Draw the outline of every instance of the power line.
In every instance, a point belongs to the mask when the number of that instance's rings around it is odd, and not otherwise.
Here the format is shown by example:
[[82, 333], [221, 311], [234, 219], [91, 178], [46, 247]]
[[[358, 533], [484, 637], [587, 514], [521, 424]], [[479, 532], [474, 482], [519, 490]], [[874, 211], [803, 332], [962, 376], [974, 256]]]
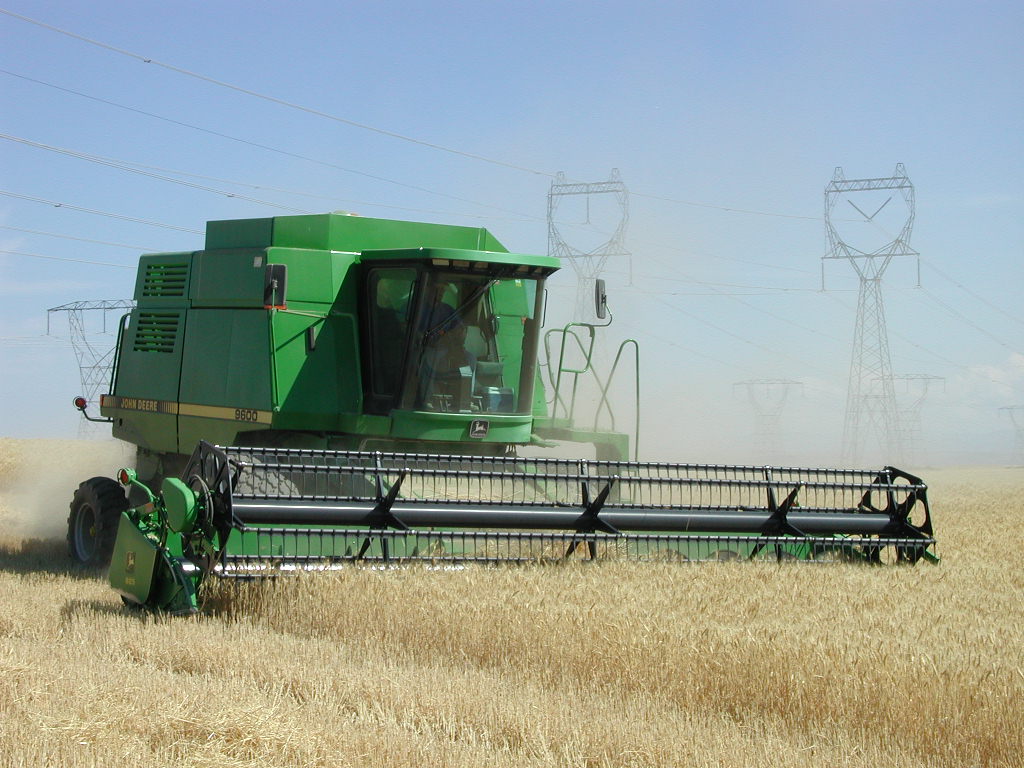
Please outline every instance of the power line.
[[122, 161], [84, 153], [69, 149], [45, 144], [20, 137], [0, 133], [0, 139], [6, 140], [44, 150], [128, 172], [206, 192], [268, 206], [295, 213], [312, 213], [303, 209], [294, 208], [270, 201], [263, 200], [178, 179], [147, 171]]
[[711, 288], [720, 287], [748, 290], [754, 290], [773, 293], [819, 293], [817, 288], [797, 288], [777, 286], [765, 286], [705, 281], [690, 277], [670, 277], [659, 275], [633, 273], [635, 278], [651, 279], [660, 282], [673, 282], [706, 286]]
[[799, 215], [749, 209], [679, 199], [644, 193], [634, 192], [634, 196], [694, 207], [720, 210], [727, 212], [800, 220], [806, 220], [818, 222], [823, 218], [819, 216]]
[[[918, 273], [918, 288], [921, 288], [920, 281], [920, 265], [922, 261], [926, 267], [953, 284], [961, 290], [996, 312], [1017, 323], [1024, 324], [1024, 320], [1014, 316], [965, 286], [926, 260], [922, 260], [919, 256], [918, 261], [919, 266]], [[1008, 349], [1014, 350], [1006, 344], [959, 312], [955, 308], [950, 307], [926, 290], [921, 289], [949, 312]], [[887, 236], [893, 238], [891, 234], [875, 220], [873, 215], [869, 220], [873, 227]]]
[[143, 219], [83, 207], [3, 190], [0, 190], [0, 196], [14, 198], [81, 212], [158, 227], [200, 235], [205, 235], [204, 231]]
[[[0, 7], [0, 13], [19, 20], [144, 63], [154, 65], [201, 81], [308, 114], [417, 145], [506, 168], [546, 177], [554, 178], [558, 174], [439, 144], [356, 121], [227, 82], [129, 51]], [[799, 220], [821, 221], [821, 217], [765, 211], [672, 198], [646, 193], [633, 192], [638, 196], [683, 205], [743, 214]]]
[[625, 286], [618, 289], [625, 292], [640, 293], [646, 295], [699, 297], [747, 297], [774, 296], [782, 294], [785, 289], [772, 289], [740, 291], [724, 291], [720, 290], [694, 291], [673, 290], [661, 291], [642, 289], [635, 286]]
[[[807, 269], [763, 262], [716, 254], [703, 254], [708, 258], [761, 267], [774, 270], [812, 274], [812, 271]], [[668, 250], [675, 250], [683, 254], [682, 250], [664, 246]], [[694, 255], [703, 255], [701, 254], [691, 254]]]
[[[659, 292], [635, 288], [631, 290], [653, 296], [661, 295], [682, 296], [701, 295], [733, 298], [749, 308], [803, 330], [837, 341], [841, 340], [815, 329], [809, 328], [764, 309], [740, 300], [735, 297], [766, 294], [738, 294], [714, 289], [718, 285], [732, 286], [732, 284], [712, 283], [691, 278], [676, 278], [654, 277], [660, 281], [675, 281], [706, 285], [714, 290], [707, 293]], [[89, 209], [0, 190], [0, 195], [33, 201], [103, 216], [198, 234], [203, 232], [172, 225], [129, 217], [117, 214]], [[138, 251], [151, 251], [151, 248], [108, 242], [0, 225], [0, 228], [132, 249]], [[135, 268], [125, 265], [4, 250], [0, 253], [34, 258], [121, 268]], [[933, 357], [977, 376], [981, 376], [968, 367], [957, 363], [899, 334], [893, 333], [905, 342]], [[1005, 347], [1010, 347], [964, 317], [929, 292], [930, 297], [949, 311]], [[683, 313], [745, 342], [750, 342], [689, 313]], [[771, 290], [780, 292], [801, 291], [805, 289], [772, 288]], [[841, 303], [833, 290], [828, 293], [833, 300]], [[982, 377], [991, 382], [1005, 385], [1005, 383], [986, 377]], [[759, 291], [761, 286], [741, 286]]]
[[785, 357], [800, 363], [808, 368], [822, 370], [815, 365], [794, 357], [783, 351], [772, 349], [722, 327], [697, 314], [686, 311], [662, 299], [654, 298], [654, 301], [678, 313], [688, 317], [736, 340], [770, 354]]
[[[101, 98], [6, 70], [0, 68], [0, 73], [120, 109], [238, 143], [369, 179], [457, 201], [516, 215], [532, 220], [540, 220], [540, 217], [529, 217], [524, 214], [474, 200], [350, 168], [316, 158], [227, 134]], [[377, 206], [409, 211], [450, 215], [463, 215], [443, 212], [355, 201], [359, 205]]]
[[29, 348], [38, 347], [61, 348], [71, 348], [71, 344], [69, 340], [61, 340], [54, 336], [44, 335], [46, 336], [26, 337], [0, 337], [0, 346], [6, 347]]
[[[105, 217], [200, 235], [204, 235], [205, 231], [192, 229], [166, 223], [143, 219], [101, 210], [87, 208], [66, 203], [4, 190], [0, 190], [0, 196], [29, 201], [51, 206], [57, 208], [62, 208]], [[129, 245], [77, 237], [55, 233], [25, 229], [0, 224], [0, 228], [29, 233], [62, 238], [131, 249], [137, 252], [151, 252], [158, 249], [149, 247]], [[37, 258], [58, 258], [38, 255]]]
[[734, 364], [695, 349], [681, 345], [676, 339], [667, 338], [651, 331], [649, 324], [644, 324], [623, 320], [623, 325], [627, 327], [631, 327], [642, 332], [644, 336], [655, 340], [663, 344], [706, 359], [728, 368], [732, 368], [740, 370], [745, 370]]
[[[946, 364], [963, 371], [977, 378], [1006, 388], [1015, 391], [1017, 387], [983, 374], [971, 367], [954, 361], [938, 352], [924, 346], [897, 331], [892, 330], [891, 335], [899, 339], [910, 346]], [[851, 306], [843, 301], [831, 291], [825, 291], [824, 294], [848, 310], [852, 310]]]
[[[798, 323], [786, 317], [782, 316], [738, 298], [739, 294], [717, 290], [715, 283], [703, 283], [687, 276], [687, 278], [698, 284], [703, 284], [707, 286], [717, 295], [725, 296], [748, 308], [809, 333], [820, 336], [841, 343], [846, 343], [842, 340], [824, 333], [818, 329], [805, 326]], [[653, 261], [669, 266], [654, 256]]]
[[1024, 320], [1014, 316], [962, 284], [926, 260], [923, 261], [924, 266], [950, 282], [963, 291], [996, 312], [1001, 314], [1017, 323], [1024, 324]]
[[[344, 202], [361, 206], [386, 208], [411, 212], [492, 220], [500, 220], [495, 215], [473, 214], [409, 207], [363, 201], [339, 199], [335, 196], [326, 195], [304, 191], [229, 179], [156, 166], [130, 161], [119, 161], [129, 166], [194, 178], [258, 190], [265, 190], [314, 199], [325, 200], [335, 203]], [[540, 217], [517, 214], [515, 219], [506, 218], [501, 220], [522, 222], [541, 221]], [[453, 199], [464, 202], [474, 202], [457, 196], [444, 195]], [[480, 204], [497, 210], [506, 211], [506, 209]]]
[[112, 267], [126, 269], [136, 269], [136, 265], [128, 265], [72, 258], [60, 257], [9, 250], [0, 249], [0, 254], [10, 255], [57, 261]]
[[491, 164], [536, 175], [554, 177], [555, 174], [438, 144], [363, 123], [265, 94], [167, 63], [105, 43], [0, 7], [0, 13], [8, 16], [115, 53], [214, 85], [308, 114], [417, 145]]
[[[757, 266], [774, 270], [798, 272], [808, 274], [812, 274], [811, 270], [795, 267], [763, 262], [718, 254], [702, 253], [684, 250], [673, 245], [655, 242], [651, 245], [663, 251], [669, 251], [693, 258], [705, 258]], [[592, 226], [587, 228], [602, 235], [610, 237], [612, 233], [603, 230], [599, 227]], [[555, 218], [555, 223], [560, 227], [568, 227], [579, 226], [578, 224], [566, 223]], [[705, 207], [717, 207], [709, 205]], [[735, 211], [737, 209], [726, 209]]]
[[964, 323], [986, 336], [991, 340], [999, 345], [1012, 352], [1019, 354], [1021, 353], [985, 329], [932, 293], [927, 289], [922, 287], [920, 290], [933, 301], [949, 313]]
[[5, 225], [0, 225], [0, 229], [15, 231], [29, 234], [40, 235], [108, 246], [129, 249], [138, 252], [149, 252], [157, 250], [151, 247], [132, 245], [98, 240], [62, 234], [29, 229]]

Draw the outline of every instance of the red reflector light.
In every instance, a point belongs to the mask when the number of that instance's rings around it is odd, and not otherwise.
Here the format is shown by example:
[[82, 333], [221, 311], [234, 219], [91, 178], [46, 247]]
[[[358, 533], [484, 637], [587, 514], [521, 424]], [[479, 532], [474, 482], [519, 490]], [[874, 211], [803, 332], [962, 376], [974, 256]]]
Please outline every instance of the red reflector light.
[[130, 478], [128, 473], [126, 469], [121, 469], [118, 473], [118, 481], [123, 485], [128, 485], [130, 482]]
[[80, 410], [84, 410], [87, 404], [87, 400], [81, 396], [76, 396], [73, 402], [76, 408]]

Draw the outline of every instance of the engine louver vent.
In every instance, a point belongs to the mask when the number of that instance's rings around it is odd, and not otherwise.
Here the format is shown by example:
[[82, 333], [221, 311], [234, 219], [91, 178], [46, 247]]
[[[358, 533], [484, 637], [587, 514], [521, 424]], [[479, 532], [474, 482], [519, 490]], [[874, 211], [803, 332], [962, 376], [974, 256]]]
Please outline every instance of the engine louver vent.
[[188, 272], [188, 264], [183, 262], [166, 262], [164, 263], [151, 263], [147, 265], [142, 288], [142, 298], [163, 298], [184, 297]]
[[178, 313], [140, 313], [134, 339], [133, 350], [137, 352], [154, 352], [173, 353], [178, 333], [179, 317]]

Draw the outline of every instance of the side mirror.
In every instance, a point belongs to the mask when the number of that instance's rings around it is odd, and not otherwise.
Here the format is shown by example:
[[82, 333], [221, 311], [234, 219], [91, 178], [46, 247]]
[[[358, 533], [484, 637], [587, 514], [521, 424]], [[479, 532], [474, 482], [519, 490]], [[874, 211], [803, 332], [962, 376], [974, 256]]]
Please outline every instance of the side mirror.
[[595, 314], [598, 319], [605, 319], [607, 312], [607, 298], [605, 286], [605, 281], [602, 279], [595, 279]]

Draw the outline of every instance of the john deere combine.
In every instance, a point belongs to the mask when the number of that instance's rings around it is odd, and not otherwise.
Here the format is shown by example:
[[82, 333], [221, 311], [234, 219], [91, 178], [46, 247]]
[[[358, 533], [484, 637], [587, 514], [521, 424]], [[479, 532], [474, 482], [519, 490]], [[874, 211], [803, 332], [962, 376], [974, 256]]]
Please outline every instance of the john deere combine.
[[[794, 469], [629, 462], [625, 435], [578, 427], [551, 410], [537, 364], [545, 279], [560, 266], [555, 258], [510, 253], [485, 229], [329, 215], [209, 222], [204, 250], [141, 257], [132, 312], [122, 322], [110, 390], [99, 405], [115, 436], [138, 446], [137, 468], [82, 483], [72, 501], [68, 538], [73, 559], [110, 568], [111, 582], [128, 602], [182, 612], [195, 610], [200, 586], [208, 576], [249, 576], [358, 560], [457, 562], [622, 557], [653, 559], [804, 558], [916, 561], [931, 557], [932, 531], [924, 483], [893, 468], [871, 471]], [[544, 445], [549, 438], [595, 445], [595, 460], [524, 459], [520, 447]]]

